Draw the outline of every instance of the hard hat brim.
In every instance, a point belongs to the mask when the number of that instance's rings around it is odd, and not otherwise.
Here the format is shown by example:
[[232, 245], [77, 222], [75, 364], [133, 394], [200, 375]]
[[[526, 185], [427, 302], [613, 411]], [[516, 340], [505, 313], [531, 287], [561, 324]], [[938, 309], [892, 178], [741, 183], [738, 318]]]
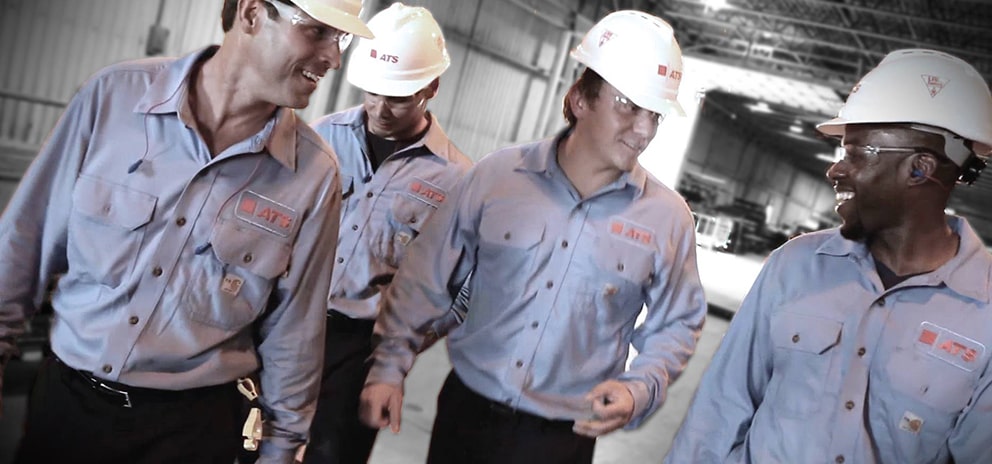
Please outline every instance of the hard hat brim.
[[846, 125], [853, 122], [840, 118], [835, 118], [828, 121], [823, 122], [816, 125], [816, 129], [823, 134], [828, 136], [841, 137], [845, 136]]
[[352, 70], [356, 67], [349, 66], [346, 71], [346, 78], [350, 84], [364, 91], [379, 95], [395, 97], [406, 97], [416, 93], [431, 83], [431, 82], [439, 76], [433, 76], [422, 79], [411, 81], [398, 81], [366, 76], [359, 78], [359, 72]]
[[313, 18], [327, 25], [359, 37], [368, 38], [374, 38], [373, 33], [363, 21], [357, 16], [342, 11], [338, 9], [314, 2], [303, 0], [294, 0], [297, 6]]

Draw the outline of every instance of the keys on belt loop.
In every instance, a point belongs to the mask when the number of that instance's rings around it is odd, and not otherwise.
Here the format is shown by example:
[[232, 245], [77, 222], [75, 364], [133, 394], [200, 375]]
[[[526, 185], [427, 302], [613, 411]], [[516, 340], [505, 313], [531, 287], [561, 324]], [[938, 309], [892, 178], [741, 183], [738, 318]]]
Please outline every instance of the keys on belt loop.
[[239, 378], [237, 382], [237, 388], [240, 393], [248, 399], [252, 406], [244, 424], [242, 428], [242, 435], [244, 439], [243, 448], [249, 451], [258, 451], [259, 443], [262, 439], [263, 425], [263, 420], [261, 414], [261, 410], [256, 406], [256, 401], [259, 396], [256, 386], [251, 378]]

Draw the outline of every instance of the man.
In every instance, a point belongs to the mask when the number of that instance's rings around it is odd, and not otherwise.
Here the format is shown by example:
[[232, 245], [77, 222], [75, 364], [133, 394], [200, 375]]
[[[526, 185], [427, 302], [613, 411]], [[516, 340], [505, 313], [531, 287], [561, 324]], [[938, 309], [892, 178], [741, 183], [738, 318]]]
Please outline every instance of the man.
[[149, 59], [110, 66], [99, 72], [77, 93], [25, 177], [0, 222], [0, 347], [5, 358], [15, 351], [13, 343], [53, 275], [60, 274], [53, 295], [52, 357], [44, 362], [32, 394], [17, 462], [230, 463], [240, 446], [241, 398], [233, 382], [259, 368], [266, 424], [259, 462], [291, 462], [295, 449], [304, 443], [317, 396], [323, 339], [323, 301], [333, 261], [340, 208], [338, 164], [330, 149], [292, 111], [306, 106], [322, 75], [340, 66], [340, 46], [353, 34], [372, 36], [358, 17], [360, 0], [226, 0], [222, 9], [223, 43], [177, 59]]
[[436, 208], [447, 201], [448, 192], [472, 164], [448, 139], [434, 115], [427, 110], [428, 102], [438, 93], [440, 77], [451, 63], [440, 27], [427, 9], [396, 3], [375, 15], [368, 24], [376, 38], [360, 40], [350, 58], [346, 73], [347, 81], [364, 91], [363, 105], [326, 116], [312, 123], [315, 131], [327, 140], [339, 157], [343, 182], [344, 210], [327, 307], [327, 330], [321, 391], [304, 463], [367, 463], [378, 430], [363, 425], [358, 418], [359, 395], [368, 372], [372, 332], [382, 289], [390, 283], [409, 243], [416, 238]]
[[972, 182], [985, 163], [975, 156], [986, 156], [992, 147], [992, 97], [982, 75], [962, 60], [933, 50], [901, 50], [890, 53], [855, 86], [838, 117], [817, 126], [824, 134], [841, 137], [845, 155], [826, 172], [836, 191], [840, 228], [800, 235], [772, 254], [737, 314], [702, 381], [666, 462], [671, 463], [992, 463], [992, 372], [988, 347], [992, 346], [992, 294], [989, 287], [992, 258], [965, 219], [944, 214], [955, 181]]
[[[565, 96], [564, 111], [570, 126], [554, 138], [497, 151], [482, 159], [451, 194], [410, 250], [384, 297], [375, 333], [382, 337], [362, 397], [362, 419], [374, 427], [400, 428], [404, 380], [429, 321], [445, 313], [469, 272], [473, 274], [467, 319], [449, 334], [447, 343], [453, 369], [440, 393], [428, 458], [429, 463], [590, 463], [596, 437], [621, 427], [635, 428], [664, 402], [668, 385], [680, 374], [694, 347], [707, 310], [696, 267], [693, 221], [682, 198], [647, 174], [636, 160], [655, 134], [663, 115], [682, 111], [675, 99], [681, 75], [681, 54], [669, 24], [637, 10], [610, 13], [590, 30], [571, 55], [588, 68]], [[626, 371], [625, 363], [631, 343], [639, 351]], [[646, 320], [635, 328], [635, 321], [646, 304]]]

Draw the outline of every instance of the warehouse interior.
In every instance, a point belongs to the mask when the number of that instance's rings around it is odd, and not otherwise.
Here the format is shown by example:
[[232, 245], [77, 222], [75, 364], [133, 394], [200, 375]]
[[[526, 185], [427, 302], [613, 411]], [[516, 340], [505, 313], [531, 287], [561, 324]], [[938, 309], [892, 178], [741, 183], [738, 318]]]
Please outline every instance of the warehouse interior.
[[[814, 125], [833, 117], [858, 79], [890, 51], [905, 48], [934, 48], [964, 58], [992, 83], [992, 4], [980, 0], [409, 0], [404, 3], [428, 7], [443, 28], [453, 65], [441, 79], [441, 90], [429, 106], [456, 145], [475, 161], [497, 148], [551, 136], [566, 125], [561, 115], [561, 99], [580, 69], [568, 54], [596, 20], [615, 10], [639, 9], [661, 17], [673, 25], [686, 62], [679, 99], [689, 115], [666, 120], [640, 161], [652, 174], [682, 194], [696, 213], [702, 273], [708, 272], [701, 260], [751, 276], [768, 252], [796, 234], [837, 225], [834, 192], [823, 175], [836, 155], [837, 142], [818, 135]], [[0, 210], [6, 205], [24, 173], [79, 85], [98, 69], [114, 62], [152, 56], [177, 56], [222, 40], [219, 0], [0, 0], [0, 137]], [[610, 438], [598, 451], [597, 464], [637, 462], [664, 455], [702, 369], [748, 285], [704, 274], [708, 295], [720, 295], [715, 308], [724, 318], [714, 317], [672, 403], [683, 403], [661, 410], [643, 430]], [[385, 464], [424, 452], [423, 436], [429, 432], [432, 397], [447, 368], [443, 352], [437, 351], [420, 364], [437, 363], [435, 376], [426, 371], [411, 379], [423, 392], [405, 436], [381, 438], [371, 462]], [[948, 209], [968, 218], [987, 244], [992, 242], [992, 176], [988, 173], [972, 185], [956, 187]], [[301, 115], [306, 121], [358, 104], [362, 95], [337, 71], [325, 78]], [[6, 374], [4, 412], [0, 419], [0, 464], [11, 458], [17, 424], [17, 400], [9, 401], [10, 392], [24, 396], [25, 383], [10, 382], [10, 377], [29, 378], [27, 368]], [[390, 5], [392, 0], [364, 0], [365, 18]], [[23, 344], [29, 349], [44, 345], [44, 334], [36, 331]]]

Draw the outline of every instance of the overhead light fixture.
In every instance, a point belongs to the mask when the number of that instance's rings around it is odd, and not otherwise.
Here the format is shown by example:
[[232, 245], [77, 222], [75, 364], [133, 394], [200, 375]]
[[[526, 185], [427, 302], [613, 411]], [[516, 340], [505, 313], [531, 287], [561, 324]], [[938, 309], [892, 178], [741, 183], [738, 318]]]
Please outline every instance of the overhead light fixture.
[[799, 125], [795, 124], [793, 124], [789, 126], [789, 131], [793, 133], [799, 134], [803, 132], [803, 128]]
[[751, 111], [757, 113], [772, 113], [773, 111], [768, 105], [765, 101], [759, 101], [759, 102], [746, 105], [744, 106]]
[[718, 10], [725, 8], [729, 6], [726, 0], [703, 0], [703, 3], [707, 9]]

